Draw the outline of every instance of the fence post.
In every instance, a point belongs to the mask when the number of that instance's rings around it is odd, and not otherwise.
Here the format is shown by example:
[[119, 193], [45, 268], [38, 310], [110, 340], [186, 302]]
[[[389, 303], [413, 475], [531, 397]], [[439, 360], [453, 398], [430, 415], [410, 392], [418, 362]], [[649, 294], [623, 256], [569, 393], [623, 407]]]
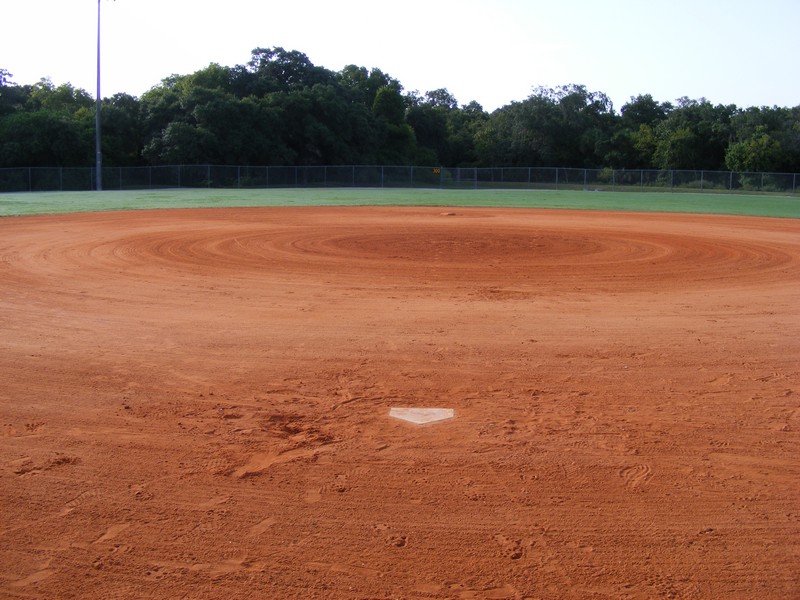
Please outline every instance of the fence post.
[[410, 168], [410, 187], [414, 188], [414, 178], [413, 176], [414, 172], [414, 168], [412, 165]]
[[237, 166], [237, 189], [240, 189], [241, 185], [240, 183], [241, 175], [241, 166]]
[[356, 166], [353, 166], [352, 169], [352, 187], [356, 187], [355, 167]]
[[559, 182], [559, 177], [558, 168], [555, 168], [556, 173], [555, 174], [555, 184], [556, 190], [558, 190]]
[[759, 191], [763, 191], [764, 185], [764, 174], [762, 171], [761, 176], [761, 185]]
[[704, 187], [704, 172], [702, 169], [701, 171], [700, 186], [700, 190], [703, 191]]

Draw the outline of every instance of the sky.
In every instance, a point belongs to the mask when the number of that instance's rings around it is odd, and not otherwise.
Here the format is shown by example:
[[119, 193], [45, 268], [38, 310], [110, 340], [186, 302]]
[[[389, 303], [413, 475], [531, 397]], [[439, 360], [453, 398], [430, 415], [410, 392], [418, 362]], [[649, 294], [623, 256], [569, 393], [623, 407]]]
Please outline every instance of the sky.
[[[507, 0], [369, 1], [353, 0], [224, 0], [101, 0], [102, 97], [121, 92], [139, 96], [172, 74], [190, 74], [213, 63], [228, 66], [248, 63], [253, 48], [278, 46], [305, 53], [314, 64], [337, 72], [349, 64], [379, 69], [400, 81], [407, 92], [447, 88], [462, 105], [474, 100], [490, 112], [511, 102], [525, 100], [537, 86], [584, 85], [590, 91], [607, 93], [617, 111], [635, 95], [649, 94], [662, 103], [684, 97], [740, 106], [800, 106], [798, 62], [800, 55], [800, 0]], [[14, 84], [33, 84], [46, 77], [56, 85], [69, 83], [96, 96], [97, 0], [1, 0], [4, 24], [0, 33], [0, 67], [11, 73]]]

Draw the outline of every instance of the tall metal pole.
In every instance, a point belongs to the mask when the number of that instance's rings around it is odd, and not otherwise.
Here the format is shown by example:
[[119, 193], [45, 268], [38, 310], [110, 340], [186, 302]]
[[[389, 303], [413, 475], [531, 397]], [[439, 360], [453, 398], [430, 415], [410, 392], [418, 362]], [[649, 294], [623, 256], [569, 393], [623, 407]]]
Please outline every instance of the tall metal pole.
[[101, 141], [101, 73], [100, 28], [100, 8], [101, 0], [98, 0], [97, 27], [97, 83], [96, 106], [96, 187], [97, 191], [102, 191], [102, 164]]

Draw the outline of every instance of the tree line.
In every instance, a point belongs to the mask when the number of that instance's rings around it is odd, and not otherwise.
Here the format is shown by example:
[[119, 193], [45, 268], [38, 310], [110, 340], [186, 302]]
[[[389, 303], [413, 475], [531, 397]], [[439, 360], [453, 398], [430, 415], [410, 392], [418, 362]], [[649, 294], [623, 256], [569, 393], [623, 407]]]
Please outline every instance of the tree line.
[[[259, 165], [325, 165], [540, 166], [800, 172], [800, 107], [739, 107], [686, 98], [661, 103], [648, 94], [632, 97], [617, 113], [607, 95], [576, 84], [534, 89], [529, 97], [488, 113], [475, 101], [461, 105], [448, 90], [406, 91], [398, 80], [380, 70], [350, 65], [337, 72], [313, 64], [303, 52], [275, 47], [254, 49], [248, 62], [231, 68], [214, 63], [192, 74], [170, 76], [138, 98], [123, 92], [102, 100], [101, 119], [104, 166], [132, 166], [178, 164]], [[0, 167], [39, 166], [88, 166], [94, 163], [95, 98], [68, 83], [55, 86], [48, 78], [31, 85], [17, 85], [8, 71], [0, 68]]]

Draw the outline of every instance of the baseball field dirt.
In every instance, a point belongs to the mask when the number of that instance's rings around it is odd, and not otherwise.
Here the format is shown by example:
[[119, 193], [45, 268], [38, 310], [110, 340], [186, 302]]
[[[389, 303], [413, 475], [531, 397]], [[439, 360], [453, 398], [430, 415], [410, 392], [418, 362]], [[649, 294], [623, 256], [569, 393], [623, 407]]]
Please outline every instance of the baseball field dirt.
[[[142, 211], [3, 218], [0, 229], [0, 596], [7, 598], [581, 598], [798, 598], [800, 590], [800, 220], [726, 216], [464, 208], [309, 207]], [[388, 416], [392, 408], [452, 408], [452, 418], [419, 425]]]

